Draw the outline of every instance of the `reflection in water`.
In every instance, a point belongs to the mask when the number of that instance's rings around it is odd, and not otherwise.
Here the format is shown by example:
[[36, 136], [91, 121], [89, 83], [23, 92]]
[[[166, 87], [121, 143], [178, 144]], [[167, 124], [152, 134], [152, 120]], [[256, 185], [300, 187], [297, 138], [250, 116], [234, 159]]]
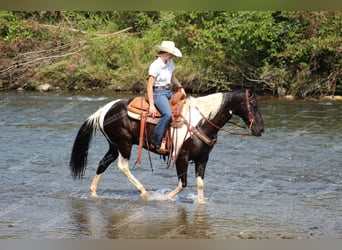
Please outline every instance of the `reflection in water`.
[[209, 227], [209, 225], [206, 219], [208, 216], [205, 212], [205, 205], [201, 204], [198, 204], [197, 207], [194, 220], [193, 228], [194, 234], [194, 238], [206, 238], [210, 237], [209, 232], [210, 232]]
[[178, 239], [187, 238], [209, 238], [209, 228], [205, 218], [209, 218], [205, 213], [205, 206], [201, 205], [192, 204], [196, 209], [193, 213], [184, 206], [171, 202], [157, 202], [135, 201], [129, 201], [105, 199], [99, 198], [95, 199], [91, 198], [70, 198], [69, 200], [75, 235], [81, 238], [94, 238], [99, 239], [103, 238], [114, 239], [134, 239], [138, 238], [151, 239], [167, 239], [174, 238]]

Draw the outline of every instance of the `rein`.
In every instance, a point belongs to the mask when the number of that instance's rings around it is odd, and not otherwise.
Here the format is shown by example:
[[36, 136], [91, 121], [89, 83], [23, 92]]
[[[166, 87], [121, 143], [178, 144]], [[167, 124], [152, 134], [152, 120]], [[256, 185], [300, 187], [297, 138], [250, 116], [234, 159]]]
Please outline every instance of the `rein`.
[[[216, 144], [217, 140], [216, 138], [210, 138], [202, 132], [199, 128], [193, 127], [192, 127], [190, 122], [186, 120], [184, 116], [181, 115], [183, 119], [184, 124], [187, 126], [187, 131], [184, 137], [184, 141], [188, 134], [189, 133], [190, 133], [190, 137], [193, 135], [197, 136], [199, 139], [209, 146], [212, 147]], [[195, 107], [204, 120], [210, 124], [213, 127], [220, 131], [223, 131], [232, 135], [248, 136], [251, 135], [251, 132], [245, 133], [237, 132], [225, 129], [220, 127], [211, 121], [201, 112], [197, 106], [195, 106]], [[247, 89], [246, 92], [246, 100], [241, 102], [238, 106], [238, 107], [245, 103], [246, 102], [248, 113], [248, 118], [250, 123], [249, 127], [250, 131], [255, 122], [254, 114], [252, 113], [251, 108], [249, 95], [249, 91]], [[239, 125], [229, 121], [227, 122], [235, 125], [235, 126], [246, 129], [246, 127], [242, 126]], [[178, 152], [175, 157], [174, 162], [178, 157], [179, 152]], [[167, 163], [168, 169], [170, 166], [170, 161], [168, 161], [168, 165]], [[233, 117], [233, 113], [231, 110], [230, 113]], [[153, 172], [153, 169], [152, 164], [151, 164], [151, 168]], [[149, 154], [150, 162], [151, 163], [151, 159]], [[177, 149], [173, 149], [176, 151], [177, 153]], [[190, 115], [190, 119], [191, 121], [191, 117]], [[178, 138], [177, 135], [176, 138]], [[147, 141], [147, 136], [146, 139]], [[170, 153], [171, 155], [171, 150]]]
[[[197, 106], [196, 108], [197, 110], [205, 121], [209, 123], [210, 125], [219, 130], [230, 134], [232, 135], [236, 135], [247, 136], [251, 134], [249, 133], [242, 133], [229, 130], [227, 130], [218, 126], [209, 120], [198, 108]], [[246, 128], [241, 126], [240, 126], [234, 123], [230, 122], [230, 123], [242, 128]]]
[[248, 112], [248, 116], [250, 124], [249, 128], [251, 129], [253, 127], [255, 120], [254, 115], [251, 111], [250, 103], [249, 98], [249, 92], [247, 88], [246, 90], [246, 95], [245, 93], [246, 99], [246, 103]]
[[[218, 126], [211, 121], [201, 112], [197, 106], [196, 107], [197, 111], [198, 111], [205, 121], [215, 128], [221, 131], [223, 131], [232, 135], [236, 135], [245, 136], [251, 135], [250, 131], [249, 133], [234, 132], [236, 131], [227, 130]], [[254, 115], [251, 111], [251, 109], [249, 97], [249, 92], [247, 89], [246, 92], [245, 97], [246, 95], [246, 100], [242, 102], [241, 103], [239, 106], [246, 102], [248, 113], [248, 118], [250, 123], [249, 128], [250, 130], [253, 126], [255, 121]], [[230, 123], [241, 128], [247, 128], [245, 127], [244, 127], [228, 121], [228, 123]], [[233, 115], [233, 113], [230, 114]]]
[[[191, 138], [193, 134], [199, 138], [199, 139], [209, 146], [212, 147], [216, 144], [217, 140], [216, 138], [210, 138], [206, 135], [199, 129], [195, 127], [192, 127], [190, 122], [186, 120], [184, 116], [181, 115], [183, 119], [184, 124], [187, 126], [187, 131], [184, 137], [183, 142], [184, 142], [187, 136], [189, 132]], [[251, 135], [251, 132], [247, 133], [242, 133], [224, 129], [215, 124], [211, 121], [201, 112], [197, 106], [195, 106], [195, 107], [204, 120], [210, 124], [212, 126], [220, 131], [223, 131], [232, 135], [249, 136]], [[250, 123], [249, 127], [250, 131], [252, 127], [253, 126], [255, 121], [254, 119], [254, 115], [251, 110], [249, 95], [249, 91], [247, 89], [246, 92], [246, 100], [240, 103], [238, 107], [241, 106], [245, 101], [247, 105], [248, 114], [248, 118]], [[238, 127], [246, 129], [246, 127], [242, 126], [239, 125], [228, 121], [229, 123], [233, 124]], [[179, 152], [178, 152], [175, 157], [174, 162], [173, 160], [174, 164], [175, 162], [178, 157]], [[230, 112], [233, 117], [233, 113], [231, 110]], [[169, 163], [168, 165], [168, 169], [170, 167]], [[189, 112], [189, 116], [191, 113], [192, 112]], [[191, 120], [191, 116], [190, 116], [190, 120]], [[177, 152], [176, 148], [175, 151]]]

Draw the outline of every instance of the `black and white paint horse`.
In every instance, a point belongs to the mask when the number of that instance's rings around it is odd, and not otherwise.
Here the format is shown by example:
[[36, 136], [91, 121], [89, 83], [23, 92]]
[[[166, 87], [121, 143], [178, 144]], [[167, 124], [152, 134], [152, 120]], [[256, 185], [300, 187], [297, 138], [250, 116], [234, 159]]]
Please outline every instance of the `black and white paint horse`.
[[[209, 158], [209, 155], [215, 144], [218, 132], [234, 115], [241, 117], [249, 128], [251, 135], [260, 136], [264, 129], [264, 123], [261, 115], [258, 109], [258, 104], [254, 91], [242, 91], [222, 93], [218, 93], [196, 98], [188, 97], [183, 110], [184, 125], [177, 129], [173, 144], [174, 151], [172, 154], [175, 164], [178, 178], [178, 185], [174, 190], [166, 194], [162, 199], [167, 200], [171, 199], [183, 190], [187, 185], [187, 172], [189, 160], [195, 162], [195, 168], [197, 187], [197, 198], [199, 203], [205, 203], [203, 191], [205, 169]], [[90, 187], [91, 196], [97, 196], [96, 191], [101, 177], [109, 165], [118, 158], [117, 167], [140, 192], [143, 199], [148, 199], [150, 195], [142, 184], [134, 177], [129, 168], [128, 162], [131, 156], [131, 149], [134, 144], [138, 144], [139, 138], [140, 122], [131, 118], [127, 115], [127, 106], [131, 100], [127, 99], [120, 99], [111, 102], [101, 108], [89, 117], [81, 126], [75, 139], [69, 166], [72, 174], [75, 179], [83, 177], [86, 168], [88, 152], [93, 135], [97, 129], [101, 131], [106, 138], [109, 144], [109, 149], [100, 162], [95, 176]], [[153, 134], [154, 125], [147, 124], [147, 140], [150, 141]], [[149, 143], [145, 141], [144, 148]]]

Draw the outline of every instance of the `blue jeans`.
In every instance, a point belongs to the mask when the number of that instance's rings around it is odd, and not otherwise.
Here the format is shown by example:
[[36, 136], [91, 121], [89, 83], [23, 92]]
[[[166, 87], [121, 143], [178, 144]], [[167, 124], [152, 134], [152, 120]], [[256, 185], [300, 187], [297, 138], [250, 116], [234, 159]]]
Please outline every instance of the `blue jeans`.
[[154, 132], [152, 142], [157, 148], [161, 146], [162, 140], [163, 137], [167, 128], [171, 121], [172, 115], [172, 113], [169, 106], [169, 100], [172, 96], [172, 94], [170, 90], [162, 89], [164, 90], [154, 90], [153, 94], [154, 98], [154, 103], [156, 107], [161, 114], [162, 116], [159, 121], [154, 130]]

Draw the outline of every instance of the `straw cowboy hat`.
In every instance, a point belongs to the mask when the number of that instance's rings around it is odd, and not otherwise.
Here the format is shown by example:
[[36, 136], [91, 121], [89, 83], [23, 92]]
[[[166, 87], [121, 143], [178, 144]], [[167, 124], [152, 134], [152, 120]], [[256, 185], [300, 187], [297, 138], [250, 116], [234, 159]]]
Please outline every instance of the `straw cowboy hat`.
[[154, 49], [158, 51], [168, 52], [169, 53], [177, 57], [182, 57], [182, 55], [181, 51], [177, 48], [175, 47], [175, 43], [172, 41], [163, 41], [161, 44], [161, 45], [154, 46]]

